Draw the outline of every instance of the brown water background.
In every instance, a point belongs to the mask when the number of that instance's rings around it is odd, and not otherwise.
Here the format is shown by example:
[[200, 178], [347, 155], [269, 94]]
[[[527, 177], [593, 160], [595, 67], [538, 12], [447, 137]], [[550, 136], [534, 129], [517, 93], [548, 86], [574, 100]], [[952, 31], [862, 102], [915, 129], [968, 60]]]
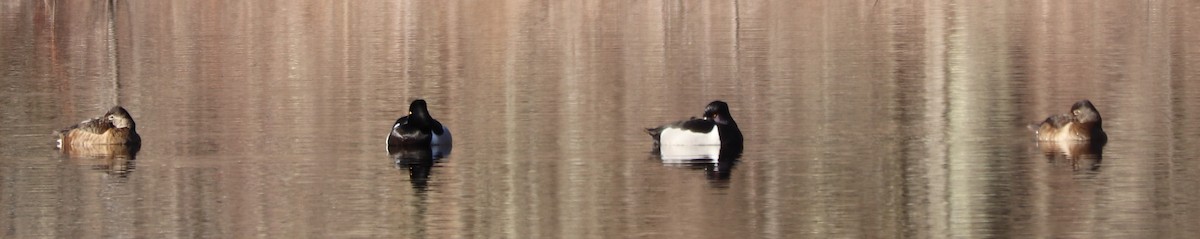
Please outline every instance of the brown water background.
[[[0, 14], [0, 237], [235, 238], [931, 238], [1200, 238], [1200, 161], [1200, 16], [1200, 2], [1190, 1], [691, 1], [2, 1]], [[713, 166], [665, 164], [650, 156], [650, 139], [640, 129], [700, 114], [706, 102], [728, 100], [746, 138], [746, 153], [732, 169], [715, 171]], [[416, 97], [429, 100], [432, 114], [455, 132], [454, 154], [431, 169], [429, 180], [414, 180], [385, 153], [383, 140], [389, 127]], [[134, 160], [66, 157], [54, 150], [50, 131], [99, 115], [116, 103], [131, 110], [145, 143]], [[1101, 158], [1075, 161], [1039, 149], [1024, 125], [1067, 110], [1074, 101], [1087, 98], [1097, 104], [1111, 139]]]

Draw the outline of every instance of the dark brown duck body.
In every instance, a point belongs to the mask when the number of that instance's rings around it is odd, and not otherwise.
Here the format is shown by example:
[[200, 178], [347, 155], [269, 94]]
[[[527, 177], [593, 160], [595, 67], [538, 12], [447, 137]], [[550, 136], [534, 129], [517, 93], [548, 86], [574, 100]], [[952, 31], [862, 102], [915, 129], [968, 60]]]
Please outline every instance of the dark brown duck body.
[[1068, 114], [1053, 115], [1047, 118], [1036, 127], [1036, 133], [1038, 141], [1080, 141], [1103, 142], [1107, 140], [1107, 136], [1102, 127], [1102, 118], [1092, 103], [1087, 100], [1082, 100], [1075, 103]]
[[65, 128], [57, 131], [55, 133], [59, 141], [58, 147], [65, 150], [76, 149], [74, 148], [84, 149], [93, 148], [97, 145], [123, 145], [134, 146], [140, 144], [140, 137], [136, 131], [136, 125], [129, 113], [123, 107], [115, 106], [102, 117], [88, 120]]

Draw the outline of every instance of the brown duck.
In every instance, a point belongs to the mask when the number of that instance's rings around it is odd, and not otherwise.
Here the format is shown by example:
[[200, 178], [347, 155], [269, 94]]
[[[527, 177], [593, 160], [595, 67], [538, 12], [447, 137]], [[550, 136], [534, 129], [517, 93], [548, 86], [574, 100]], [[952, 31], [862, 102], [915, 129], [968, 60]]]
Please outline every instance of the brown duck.
[[91, 119], [82, 122], [62, 129], [55, 132], [55, 134], [58, 138], [58, 147], [65, 150], [75, 148], [91, 148], [98, 145], [120, 145], [133, 146], [140, 145], [140, 137], [136, 131], [136, 124], [126, 109], [120, 106], [115, 106], [106, 113], [103, 117]]
[[1067, 114], [1052, 115], [1036, 126], [1031, 125], [1036, 131], [1038, 141], [1078, 141], [1105, 142], [1108, 138], [1102, 127], [1102, 118], [1094, 106], [1090, 101], [1085, 99], [1077, 102], [1071, 107], [1071, 111]]

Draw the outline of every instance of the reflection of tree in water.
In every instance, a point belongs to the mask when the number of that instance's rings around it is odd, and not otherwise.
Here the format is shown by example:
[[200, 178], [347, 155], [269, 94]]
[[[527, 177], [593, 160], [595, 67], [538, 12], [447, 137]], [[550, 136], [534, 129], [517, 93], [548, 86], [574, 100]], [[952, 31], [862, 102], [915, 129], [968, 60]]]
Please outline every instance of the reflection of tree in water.
[[1082, 167], [1086, 167], [1089, 171], [1099, 171], [1103, 157], [1102, 156], [1104, 146], [1106, 142], [1102, 141], [1098, 142], [1038, 142], [1039, 148], [1044, 154], [1049, 163], [1056, 164], [1060, 156], [1071, 164], [1073, 170], [1078, 170]]

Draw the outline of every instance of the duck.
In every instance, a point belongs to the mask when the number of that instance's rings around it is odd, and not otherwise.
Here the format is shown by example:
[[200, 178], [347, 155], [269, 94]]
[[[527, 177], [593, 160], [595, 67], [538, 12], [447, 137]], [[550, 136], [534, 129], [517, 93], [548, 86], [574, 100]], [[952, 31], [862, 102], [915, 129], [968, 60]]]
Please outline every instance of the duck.
[[683, 146], [720, 146], [716, 156], [723, 158], [734, 155], [740, 155], [743, 147], [743, 136], [730, 112], [730, 108], [726, 102], [718, 100], [710, 103], [706, 106], [701, 118], [693, 117], [689, 119], [666, 124], [652, 128], [647, 128], [646, 132], [653, 138], [655, 148], [666, 157], [664, 147]]
[[141, 139], [136, 130], [136, 124], [127, 110], [120, 106], [114, 106], [101, 117], [86, 120], [74, 125], [69, 126], [54, 132], [57, 138], [57, 148], [67, 150], [74, 148], [79, 148], [84, 149], [97, 147], [103, 145], [112, 145], [135, 146], [140, 145]]
[[408, 115], [401, 117], [395, 121], [390, 131], [386, 141], [390, 151], [395, 148], [428, 147], [434, 147], [436, 152], [434, 152], [435, 156], [448, 154], [449, 149], [452, 143], [452, 137], [450, 131], [447, 127], [431, 116], [427, 108], [427, 102], [422, 99], [418, 99], [411, 102], [409, 108]]
[[1103, 143], [1107, 141], [1107, 136], [1102, 127], [1102, 118], [1100, 114], [1093, 104], [1090, 100], [1084, 99], [1073, 104], [1069, 113], [1048, 116], [1045, 120], [1038, 124], [1029, 126], [1035, 130], [1036, 137], [1038, 141], [1074, 142], [1080, 142]]

